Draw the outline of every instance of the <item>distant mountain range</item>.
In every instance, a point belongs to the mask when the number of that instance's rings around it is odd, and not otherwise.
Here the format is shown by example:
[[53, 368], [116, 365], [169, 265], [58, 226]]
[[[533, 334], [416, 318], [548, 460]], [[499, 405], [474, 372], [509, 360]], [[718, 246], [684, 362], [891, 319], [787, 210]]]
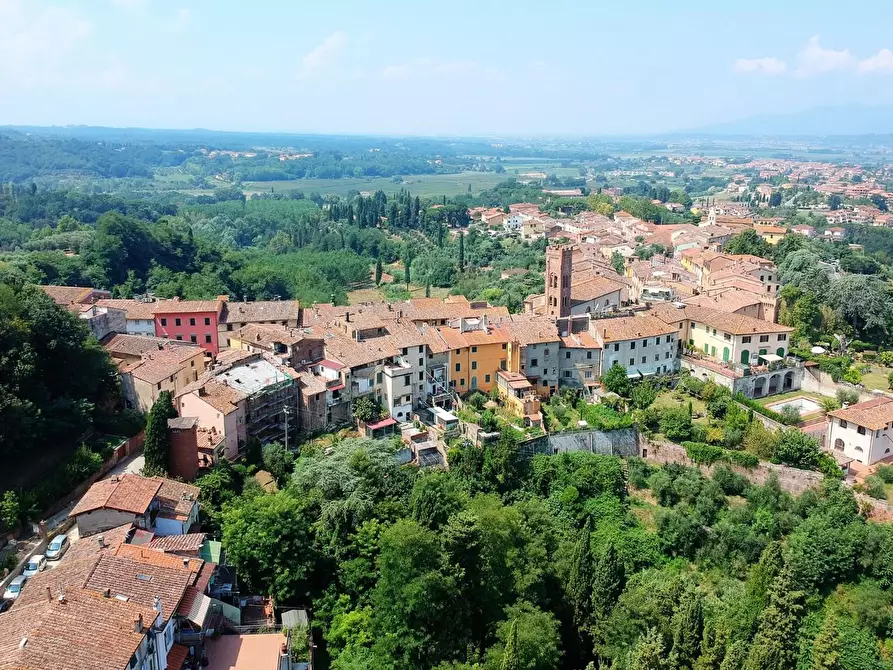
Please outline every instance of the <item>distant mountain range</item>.
[[764, 114], [694, 129], [688, 132], [692, 134], [765, 136], [801, 136], [856, 135], [877, 134], [884, 135], [893, 134], [893, 106], [871, 106], [852, 104], [854, 105], [817, 107], [791, 113], [779, 114]]

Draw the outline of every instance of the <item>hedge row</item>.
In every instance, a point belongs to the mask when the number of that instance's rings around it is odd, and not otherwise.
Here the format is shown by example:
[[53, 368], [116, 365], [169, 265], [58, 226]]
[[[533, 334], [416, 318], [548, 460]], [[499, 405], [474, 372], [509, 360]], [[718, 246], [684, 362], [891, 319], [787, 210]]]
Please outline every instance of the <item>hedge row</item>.
[[721, 447], [704, 443], [687, 441], [682, 443], [689, 458], [696, 463], [706, 465], [722, 461], [749, 469], [755, 468], [759, 463], [759, 459], [750, 453], [725, 449]]
[[779, 413], [769, 409], [752, 399], [746, 397], [740, 392], [735, 394], [734, 399], [739, 403], [758, 413], [783, 425], [796, 425], [800, 420], [790, 419]]

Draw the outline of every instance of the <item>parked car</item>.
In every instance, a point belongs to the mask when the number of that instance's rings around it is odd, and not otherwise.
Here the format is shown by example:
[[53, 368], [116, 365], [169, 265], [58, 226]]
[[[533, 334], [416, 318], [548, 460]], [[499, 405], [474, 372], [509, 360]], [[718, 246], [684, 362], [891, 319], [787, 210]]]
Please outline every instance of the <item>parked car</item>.
[[46, 557], [40, 553], [31, 557], [31, 559], [26, 563], [23, 574], [26, 578], [30, 578], [46, 568], [47, 562]]
[[4, 592], [3, 597], [6, 600], [15, 600], [20, 594], [22, 589], [28, 578], [24, 575], [19, 575], [11, 581]]
[[49, 544], [45, 555], [46, 555], [47, 560], [59, 560], [70, 546], [69, 537], [65, 534], [59, 534], [54, 537]]
[[0, 600], [0, 613], [4, 612], [10, 608], [14, 601], [10, 600]]

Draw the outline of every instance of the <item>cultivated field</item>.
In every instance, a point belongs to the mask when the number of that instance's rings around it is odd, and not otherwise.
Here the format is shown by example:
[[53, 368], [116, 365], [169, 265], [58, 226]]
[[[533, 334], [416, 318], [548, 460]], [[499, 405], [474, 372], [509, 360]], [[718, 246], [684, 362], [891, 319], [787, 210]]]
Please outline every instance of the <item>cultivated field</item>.
[[424, 175], [407, 176], [402, 183], [396, 183], [390, 178], [305, 179], [285, 181], [255, 182], [245, 182], [242, 187], [246, 195], [262, 192], [270, 192], [271, 187], [275, 192], [281, 192], [298, 190], [308, 194], [315, 191], [323, 195], [329, 194], [344, 195], [351, 191], [365, 191], [372, 192], [379, 189], [387, 193], [393, 193], [404, 188], [419, 196], [431, 196], [442, 195], [451, 196], [466, 193], [470, 184], [473, 194], [488, 189], [514, 175], [485, 172], [465, 172], [454, 174]]

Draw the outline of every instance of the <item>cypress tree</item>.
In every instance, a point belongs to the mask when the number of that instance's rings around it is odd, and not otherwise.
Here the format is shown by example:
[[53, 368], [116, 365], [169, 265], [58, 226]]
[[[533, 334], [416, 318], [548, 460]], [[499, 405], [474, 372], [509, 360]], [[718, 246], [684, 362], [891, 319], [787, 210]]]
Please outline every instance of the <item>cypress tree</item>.
[[381, 283], [383, 271], [382, 263], [380, 258], [377, 257], [375, 265], [375, 283], [378, 287]]
[[698, 657], [702, 641], [703, 627], [703, 612], [701, 596], [696, 590], [690, 589], [684, 594], [681, 602], [673, 618], [673, 645], [672, 652], [676, 668], [691, 668]]
[[405, 261], [405, 281], [408, 290], [410, 284], [411, 278], [411, 267], [412, 257], [408, 256]]
[[178, 416], [172, 404], [172, 398], [169, 391], [162, 391], [158, 396], [149, 413], [145, 432], [144, 449], [144, 473], [149, 476], [162, 475], [167, 474], [169, 466], [170, 440], [168, 425], [168, 419]]
[[724, 658], [720, 666], [720, 670], [740, 670], [745, 664], [747, 657], [747, 644], [742, 640], [737, 640], [730, 645], [727, 650]]
[[625, 586], [626, 579], [624, 566], [613, 542], [609, 541], [599, 556], [594, 568], [592, 583], [592, 601], [594, 614], [601, 619], [605, 618], [609, 615]]
[[573, 562], [567, 586], [568, 596], [574, 612], [574, 623], [582, 630], [588, 626], [591, 614], [592, 594], [592, 579], [591, 530], [591, 519], [588, 515], [574, 550]]
[[425, 296], [426, 298], [430, 298], [430, 291], [431, 287], [430, 282], [426, 281], [425, 288]]
[[464, 237], [461, 231], [459, 234], [459, 247], [458, 251], [459, 255], [459, 267], [460, 271], [464, 271], [465, 263]]
[[502, 664], [502, 670], [519, 670], [520, 666], [518, 647], [518, 642], [517, 621], [513, 620], [510, 626], [510, 629], [504, 652]]
[[443, 247], [444, 239], [444, 228], [442, 224], [438, 222], [437, 235], [437, 246], [441, 248]]
[[804, 593], [796, 589], [791, 569], [785, 567], [772, 584], [769, 604], [761, 614], [757, 633], [753, 640], [744, 670], [793, 670], [796, 666], [796, 640], [801, 617], [804, 611]]

